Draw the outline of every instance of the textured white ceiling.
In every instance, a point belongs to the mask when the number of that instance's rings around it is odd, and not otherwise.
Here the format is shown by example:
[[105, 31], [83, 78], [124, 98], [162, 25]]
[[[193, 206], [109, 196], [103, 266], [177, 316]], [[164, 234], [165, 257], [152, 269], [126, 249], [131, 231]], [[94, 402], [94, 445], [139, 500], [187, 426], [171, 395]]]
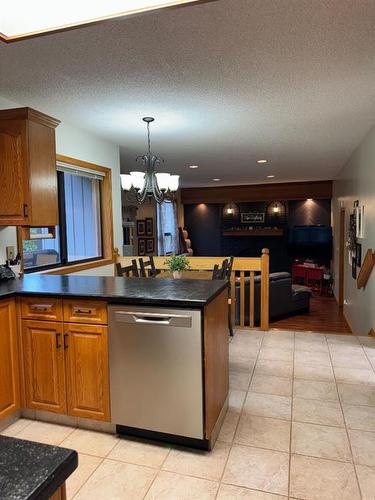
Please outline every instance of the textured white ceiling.
[[[146, 115], [156, 116], [156, 121], [152, 126], [153, 149], [165, 158], [167, 171], [180, 173], [184, 186], [265, 182], [267, 173], [277, 177], [271, 182], [332, 179], [375, 121], [375, 0], [219, 0], [214, 2], [154, 13], [0, 46], [0, 95], [51, 114], [121, 145], [122, 171], [134, 170], [134, 157], [146, 150], [146, 134], [141, 118]], [[256, 162], [260, 158], [267, 158], [269, 163], [260, 167]], [[193, 171], [186, 167], [197, 163], [201, 168]], [[213, 177], [221, 177], [221, 183], [212, 183]]]

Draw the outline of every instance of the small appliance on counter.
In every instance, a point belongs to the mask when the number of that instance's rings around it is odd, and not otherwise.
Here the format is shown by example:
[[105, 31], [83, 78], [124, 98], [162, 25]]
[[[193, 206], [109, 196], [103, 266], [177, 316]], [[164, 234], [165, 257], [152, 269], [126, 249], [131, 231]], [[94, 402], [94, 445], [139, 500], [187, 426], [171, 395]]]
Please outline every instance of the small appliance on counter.
[[0, 266], [0, 282], [2, 281], [6, 281], [15, 279], [17, 277], [16, 276], [10, 267], [8, 261], [7, 262], [5, 265]]
[[21, 276], [21, 257], [19, 253], [18, 253], [15, 258], [7, 260], [5, 264], [6, 265], [0, 265], [0, 281], [6, 281], [12, 279], [14, 279]]
[[1, 265], [0, 268], [0, 282], [5, 281], [12, 279], [15, 279], [16, 277], [15, 273], [7, 266], [9, 265]]

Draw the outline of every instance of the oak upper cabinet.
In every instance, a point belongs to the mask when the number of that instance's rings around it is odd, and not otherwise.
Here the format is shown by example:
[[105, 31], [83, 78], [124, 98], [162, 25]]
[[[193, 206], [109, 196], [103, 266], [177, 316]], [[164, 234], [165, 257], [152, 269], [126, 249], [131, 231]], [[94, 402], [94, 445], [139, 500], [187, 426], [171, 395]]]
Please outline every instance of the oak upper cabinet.
[[0, 184], [0, 225], [17, 225], [43, 227], [58, 225], [58, 207], [55, 138], [55, 128], [61, 122], [57, 120], [30, 108], [14, 108], [16, 109], [0, 110], [0, 165], [1, 169]]
[[64, 352], [62, 323], [45, 321], [22, 320], [22, 327], [25, 387], [26, 408], [31, 408], [61, 413], [65, 413], [66, 409]]
[[14, 299], [0, 301], [0, 418], [6, 417], [18, 409], [20, 405], [19, 386], [18, 353], [17, 342], [16, 312]]
[[64, 324], [64, 333], [66, 368], [67, 398], [67, 411], [69, 415], [105, 421], [109, 420], [109, 372], [107, 326], [80, 324]]

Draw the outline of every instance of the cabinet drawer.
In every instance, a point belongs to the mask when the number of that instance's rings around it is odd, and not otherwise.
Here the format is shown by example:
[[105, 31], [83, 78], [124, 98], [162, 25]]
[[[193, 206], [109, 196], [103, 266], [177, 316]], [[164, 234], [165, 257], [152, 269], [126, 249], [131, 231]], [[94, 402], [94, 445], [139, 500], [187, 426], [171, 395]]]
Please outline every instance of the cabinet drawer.
[[48, 320], [51, 321], [62, 321], [63, 317], [62, 306], [62, 301], [63, 300], [49, 297], [37, 296], [39, 297], [26, 297], [21, 299], [22, 318], [25, 319]]
[[73, 300], [65, 299], [63, 303], [64, 321], [71, 323], [100, 324], [107, 324], [108, 321], [107, 316], [107, 303], [103, 301], [83, 300], [71, 299]]

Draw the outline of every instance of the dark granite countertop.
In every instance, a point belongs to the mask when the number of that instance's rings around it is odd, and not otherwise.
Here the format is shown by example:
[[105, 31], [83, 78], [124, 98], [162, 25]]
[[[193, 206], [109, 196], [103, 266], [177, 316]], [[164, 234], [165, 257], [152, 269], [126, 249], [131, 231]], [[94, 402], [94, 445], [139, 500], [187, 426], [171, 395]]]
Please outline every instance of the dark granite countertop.
[[0, 500], [47, 500], [65, 481], [78, 466], [78, 456], [76, 451], [4, 436], [0, 436]]
[[22, 278], [0, 283], [0, 299], [17, 295], [47, 295], [67, 297], [84, 297], [101, 298], [113, 303], [190, 307], [200, 307], [209, 303], [223, 290], [227, 287], [227, 282], [220, 280], [163, 279], [143, 278], [104, 277], [75, 275], [34, 275], [26, 275]]

